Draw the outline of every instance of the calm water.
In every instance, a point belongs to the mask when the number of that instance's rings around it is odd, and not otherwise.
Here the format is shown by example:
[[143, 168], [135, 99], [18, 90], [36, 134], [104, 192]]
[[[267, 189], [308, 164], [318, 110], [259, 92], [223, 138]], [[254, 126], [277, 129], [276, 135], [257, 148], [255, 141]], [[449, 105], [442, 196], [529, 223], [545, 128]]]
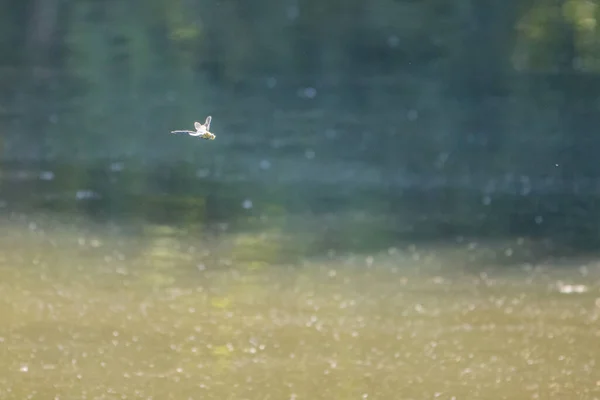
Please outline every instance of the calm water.
[[[468, 1], [454, 9], [421, 2], [389, 2], [366, 8], [362, 1], [340, 3], [259, 1], [248, 9], [246, 2], [154, 1], [142, 10], [136, 2], [46, 1], [6, 5], [2, 27], [0, 78], [0, 399], [188, 399], [243, 400], [600, 399], [600, 262], [598, 143], [587, 132], [598, 126], [594, 73], [586, 65], [597, 58], [584, 46], [571, 46], [573, 17], [550, 5], [498, 9]], [[209, 142], [168, 134], [175, 129], [188, 129], [209, 115], [217, 140]], [[543, 65], [515, 65], [530, 49], [543, 49]], [[555, 60], [569, 60], [575, 47], [581, 69], [557, 68]], [[592, 11], [577, 8], [579, 23], [594, 20]]]
[[402, 244], [371, 254], [331, 253], [286, 263], [286, 255], [307, 241], [307, 234], [285, 235], [282, 230], [266, 229], [233, 233], [223, 227], [193, 232], [157, 224], [94, 222], [81, 218], [5, 212], [0, 227], [0, 397], [6, 399], [314, 399], [600, 399], [597, 370], [600, 357], [600, 264], [592, 260], [551, 260], [508, 267], [501, 260], [526, 254], [532, 244], [522, 240], [491, 244], [467, 240], [435, 245]]

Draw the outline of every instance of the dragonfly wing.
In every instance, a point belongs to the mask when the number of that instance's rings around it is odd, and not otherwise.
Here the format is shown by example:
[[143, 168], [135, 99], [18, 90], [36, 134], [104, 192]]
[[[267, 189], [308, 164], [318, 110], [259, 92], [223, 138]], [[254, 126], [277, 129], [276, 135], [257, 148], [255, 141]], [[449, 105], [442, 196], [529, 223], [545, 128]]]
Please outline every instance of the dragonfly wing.
[[201, 123], [196, 121], [195, 123], [194, 121], [194, 126], [196, 130], [196, 131], [200, 131], [202, 129], [202, 125]]
[[207, 116], [207, 117], [205, 121], [204, 125], [206, 129], [206, 131], [209, 131], [210, 130], [210, 126], [212, 118], [211, 116]]

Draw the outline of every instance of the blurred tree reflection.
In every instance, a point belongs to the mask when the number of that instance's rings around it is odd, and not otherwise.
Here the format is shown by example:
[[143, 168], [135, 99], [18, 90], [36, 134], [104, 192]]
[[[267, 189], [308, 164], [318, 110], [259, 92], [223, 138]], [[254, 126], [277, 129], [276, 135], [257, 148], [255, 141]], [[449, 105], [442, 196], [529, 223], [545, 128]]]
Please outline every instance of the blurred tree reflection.
[[[443, 193], [447, 215], [473, 216], [472, 207], [489, 207], [489, 194], [507, 179], [520, 194], [525, 181], [566, 179], [567, 186], [581, 177], [597, 178], [600, 172], [595, 158], [600, 142], [593, 130], [598, 124], [599, 63], [598, 4], [596, 0], [461, 1], [445, 2], [338, 0], [181, 1], [5, 0], [0, 5], [0, 109], [7, 134], [3, 136], [4, 160], [28, 158], [94, 165], [127, 161], [144, 171], [133, 175], [121, 174], [131, 190], [178, 194], [182, 208], [199, 207], [198, 212], [183, 212], [190, 219], [205, 220], [217, 214], [236, 215], [219, 210], [226, 204], [240, 204], [247, 196], [261, 197], [237, 181], [270, 183], [265, 186], [280, 196], [264, 202], [287, 210], [298, 194], [273, 189], [276, 180], [289, 183], [296, 179], [318, 186], [322, 181], [379, 184], [378, 189], [363, 192], [354, 201], [368, 207], [372, 202], [398, 213], [399, 186], [434, 187], [434, 182], [467, 181], [479, 189], [475, 195], [454, 188]], [[507, 199], [495, 212], [499, 230], [518, 230], [551, 207], [532, 200], [523, 210]], [[183, 128], [209, 114], [215, 114], [214, 127], [219, 140], [207, 147], [162, 133]], [[54, 183], [65, 188], [93, 187], [111, 193], [93, 174], [72, 169]], [[151, 200], [137, 211], [153, 209]], [[571, 200], [557, 202], [565, 209]], [[383, 196], [387, 201], [367, 199]]]

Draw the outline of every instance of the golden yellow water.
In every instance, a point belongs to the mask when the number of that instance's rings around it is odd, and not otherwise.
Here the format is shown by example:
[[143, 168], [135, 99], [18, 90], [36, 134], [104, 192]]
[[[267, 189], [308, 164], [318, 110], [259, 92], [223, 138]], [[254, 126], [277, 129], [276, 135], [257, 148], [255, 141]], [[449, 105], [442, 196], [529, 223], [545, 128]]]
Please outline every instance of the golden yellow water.
[[78, 221], [67, 223], [14, 216], [1, 222], [0, 233], [0, 399], [270, 399], [297, 400], [342, 399], [600, 399], [600, 274], [593, 260], [573, 266], [542, 263], [525, 268], [489, 267], [474, 268], [446, 249], [421, 251], [415, 246], [369, 255], [343, 255], [310, 259], [303, 263], [277, 264], [252, 260], [253, 255], [239, 246], [265, 246], [264, 236], [253, 241], [249, 235], [187, 235], [167, 226], [140, 230]]

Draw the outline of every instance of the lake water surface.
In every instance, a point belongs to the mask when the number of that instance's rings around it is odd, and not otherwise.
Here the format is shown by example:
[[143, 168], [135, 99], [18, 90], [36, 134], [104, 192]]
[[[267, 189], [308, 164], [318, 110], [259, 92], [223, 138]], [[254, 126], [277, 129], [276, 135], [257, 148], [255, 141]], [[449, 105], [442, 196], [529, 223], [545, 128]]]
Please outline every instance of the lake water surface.
[[457, 399], [600, 399], [600, 382], [597, 372], [600, 355], [600, 264], [594, 260], [550, 259], [508, 267], [497, 260], [524, 253], [525, 241], [486, 243], [465, 240], [436, 245], [403, 244], [370, 254], [335, 253], [299, 259], [294, 256], [311, 231], [286, 236], [273, 228], [244, 233], [228, 232], [224, 227], [192, 232], [166, 225], [104, 222], [50, 214], [5, 212], [0, 227], [0, 397], [6, 399]]

